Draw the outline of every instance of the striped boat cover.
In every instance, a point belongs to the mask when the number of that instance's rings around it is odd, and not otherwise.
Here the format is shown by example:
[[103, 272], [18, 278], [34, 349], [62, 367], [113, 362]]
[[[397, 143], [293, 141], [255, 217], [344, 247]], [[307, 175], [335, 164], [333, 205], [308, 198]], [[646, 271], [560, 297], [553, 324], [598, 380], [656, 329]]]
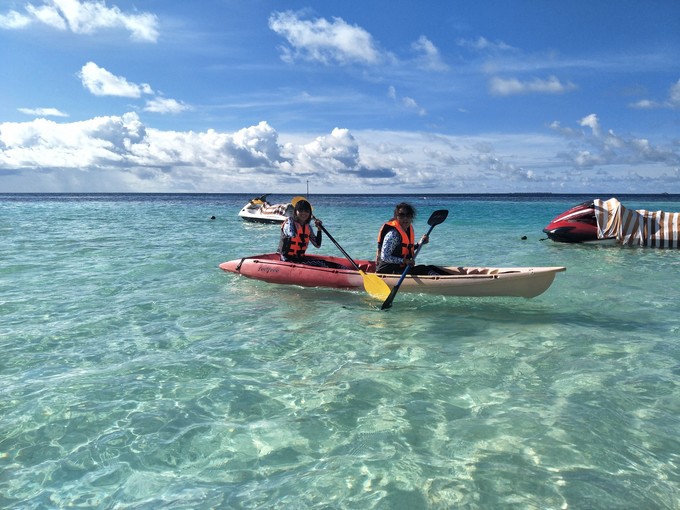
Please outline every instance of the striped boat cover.
[[660, 211], [652, 212], [644, 210], [633, 210], [625, 208], [617, 199], [613, 198], [606, 201], [595, 199], [594, 204], [595, 214], [598, 226], [598, 239], [615, 238], [619, 244], [631, 246], [642, 246], [664, 248], [680, 248], [680, 213], [671, 213]]
[[266, 214], [270, 214], [285, 215], [287, 211], [288, 207], [292, 207], [291, 204], [265, 204], [261, 206], [261, 212]]

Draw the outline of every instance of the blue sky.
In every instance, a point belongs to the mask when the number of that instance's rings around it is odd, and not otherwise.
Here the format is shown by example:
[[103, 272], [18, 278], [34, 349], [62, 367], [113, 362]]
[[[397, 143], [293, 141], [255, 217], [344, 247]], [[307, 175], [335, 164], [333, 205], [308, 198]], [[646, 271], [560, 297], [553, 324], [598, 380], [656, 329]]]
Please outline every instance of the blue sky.
[[262, 0], [143, 0], [0, 0], [0, 192], [191, 192], [304, 193], [308, 182], [311, 193], [442, 193], [541, 192], [611, 194], [635, 192], [680, 194], [680, 2], [674, 0], [620, 1], [377, 1], [309, 2]]

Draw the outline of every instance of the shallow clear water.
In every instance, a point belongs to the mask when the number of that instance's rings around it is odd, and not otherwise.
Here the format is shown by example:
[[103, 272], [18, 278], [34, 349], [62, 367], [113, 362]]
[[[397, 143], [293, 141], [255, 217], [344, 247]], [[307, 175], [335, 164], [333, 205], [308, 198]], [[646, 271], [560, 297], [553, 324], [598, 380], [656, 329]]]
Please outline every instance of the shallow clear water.
[[[680, 508], [680, 250], [562, 245], [543, 239], [542, 228], [557, 214], [589, 196], [446, 196], [408, 197], [419, 210], [415, 232], [424, 233], [430, 211], [449, 208], [450, 217], [435, 229], [420, 256], [421, 263], [468, 265], [567, 265], [546, 293], [534, 299], [448, 298], [399, 294], [389, 312], [361, 292], [273, 286], [224, 273], [216, 267], [222, 261], [276, 249], [278, 227], [244, 223], [236, 214], [249, 195], [0, 195], [0, 508], [377, 508], [381, 509], [448, 508]], [[372, 258], [378, 229], [401, 196], [314, 196], [310, 199], [329, 232], [355, 258]], [[680, 197], [619, 197], [627, 207], [680, 211]], [[327, 238], [319, 253], [340, 254]]]

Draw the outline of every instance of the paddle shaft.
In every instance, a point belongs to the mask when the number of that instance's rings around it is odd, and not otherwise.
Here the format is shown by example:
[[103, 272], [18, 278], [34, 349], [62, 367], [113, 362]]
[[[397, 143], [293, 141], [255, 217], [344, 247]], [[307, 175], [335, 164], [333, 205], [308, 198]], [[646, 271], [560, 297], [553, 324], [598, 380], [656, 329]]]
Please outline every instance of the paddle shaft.
[[361, 270], [357, 264], [352, 258], [341, 246], [326, 229], [322, 223], [319, 227], [325, 234], [335, 245], [338, 248], [357, 271]]
[[375, 274], [368, 274], [364, 272], [352, 258], [340, 245], [326, 229], [321, 223], [319, 228], [335, 245], [343, 254], [361, 276], [363, 280], [364, 289], [374, 298], [384, 300], [390, 291], [389, 286]]

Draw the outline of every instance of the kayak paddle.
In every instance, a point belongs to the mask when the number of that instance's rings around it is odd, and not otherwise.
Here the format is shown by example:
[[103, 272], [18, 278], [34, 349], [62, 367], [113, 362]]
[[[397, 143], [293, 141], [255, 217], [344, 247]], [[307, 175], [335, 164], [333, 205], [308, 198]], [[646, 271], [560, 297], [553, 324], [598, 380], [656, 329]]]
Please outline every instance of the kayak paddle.
[[[397, 283], [392, 289], [387, 298], [383, 303], [380, 309], [384, 310], [390, 308], [395, 297], [399, 289], [411, 266], [407, 265], [406, 266], [400, 278]], [[427, 222], [430, 227], [426, 235], [429, 237], [429, 235], [435, 226], [445, 221], [449, 212], [448, 210], [438, 210], [433, 212]], [[420, 244], [416, 250], [413, 258], [416, 258], [423, 244]]]
[[377, 299], [384, 300], [390, 293], [390, 288], [382, 279], [375, 274], [368, 274], [364, 272], [350, 256], [340, 245], [326, 229], [321, 223], [320, 228], [342, 253], [362, 277], [365, 290], [372, 296]]
[[[375, 274], [368, 274], [364, 272], [352, 258], [333, 237], [321, 223], [320, 228], [342, 253], [363, 278], [364, 287], [368, 294], [377, 299], [383, 300], [390, 294], [390, 288], [384, 281]], [[300, 196], [296, 196], [290, 201], [294, 205], [300, 200], [308, 200], [304, 197]], [[312, 219], [317, 219], [312, 215]]]

